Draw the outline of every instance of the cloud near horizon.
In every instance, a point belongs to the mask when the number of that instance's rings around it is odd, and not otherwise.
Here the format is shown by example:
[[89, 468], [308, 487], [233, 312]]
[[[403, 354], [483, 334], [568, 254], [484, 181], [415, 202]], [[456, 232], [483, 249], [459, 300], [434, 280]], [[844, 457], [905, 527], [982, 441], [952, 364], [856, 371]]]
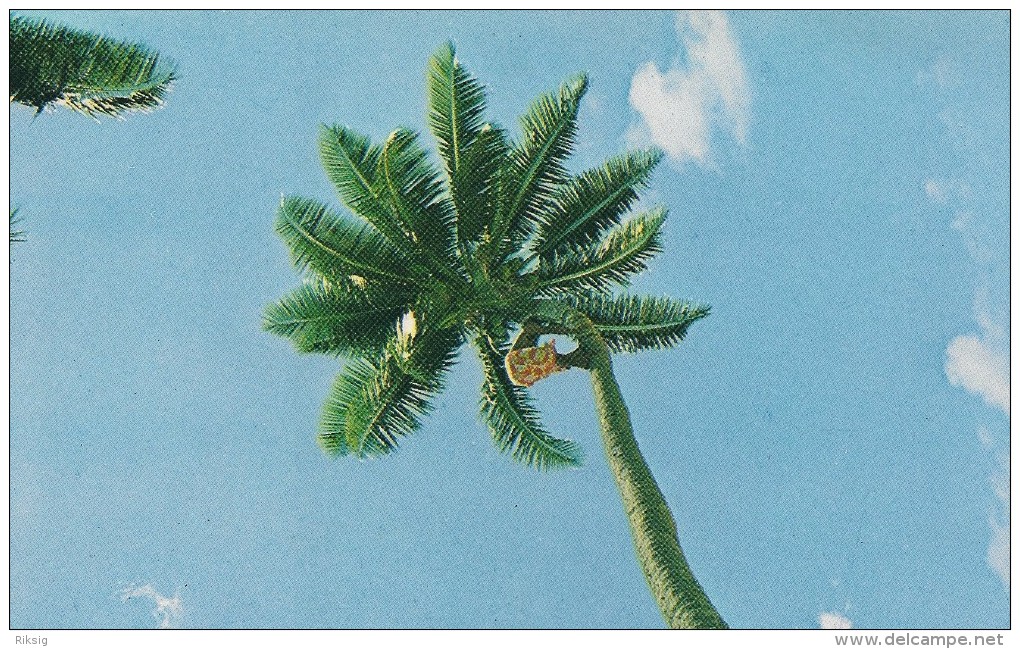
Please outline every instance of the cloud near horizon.
[[159, 620], [159, 628], [175, 628], [183, 615], [183, 604], [179, 593], [175, 593], [173, 598], [166, 597], [158, 592], [150, 583], [140, 587], [128, 587], [119, 592], [123, 602], [133, 598], [145, 598], [150, 599], [156, 604], [151, 614]]
[[740, 145], [745, 145], [750, 113], [750, 95], [744, 66], [738, 46], [732, 34], [725, 14], [720, 11], [678, 12], [676, 27], [687, 56], [688, 68], [676, 66], [662, 72], [652, 60], [640, 67], [633, 77], [629, 97], [631, 105], [641, 115], [641, 120], [628, 129], [627, 138], [635, 146], [652, 143], [660, 147], [676, 162], [691, 160], [703, 165], [711, 161], [711, 140], [715, 131], [727, 132]]
[[999, 506], [997, 511], [990, 514], [989, 521], [992, 533], [986, 556], [988, 564], [996, 573], [1008, 590], [1010, 583], [1010, 532], [1009, 455], [1002, 452], [999, 456], [999, 471], [991, 477], [991, 481]]
[[819, 615], [819, 624], [821, 629], [852, 629], [852, 623], [850, 619], [838, 613], [830, 612], [824, 612]]

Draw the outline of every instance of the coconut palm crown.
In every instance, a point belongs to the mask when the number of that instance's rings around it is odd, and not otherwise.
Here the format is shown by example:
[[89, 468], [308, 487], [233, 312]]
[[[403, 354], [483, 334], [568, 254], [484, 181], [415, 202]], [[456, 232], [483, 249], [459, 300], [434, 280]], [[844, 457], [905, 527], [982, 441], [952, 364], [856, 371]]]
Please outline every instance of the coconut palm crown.
[[114, 40], [102, 35], [81, 31], [39, 20], [11, 15], [10, 23], [10, 100], [35, 108], [38, 113], [52, 106], [62, 106], [94, 118], [100, 115], [118, 117], [128, 112], [148, 112], [160, 106], [175, 77], [174, 68], [161, 62], [159, 56], [139, 44]]
[[579, 465], [582, 454], [576, 442], [554, 436], [544, 428], [526, 389], [512, 380], [504, 364], [509, 351], [536, 346], [542, 334], [568, 335], [579, 343], [575, 352], [555, 355], [561, 369], [576, 367], [591, 371], [606, 450], [626, 504], [639, 560], [670, 626], [723, 626], [689, 570], [678, 545], [674, 521], [633, 440], [629, 416], [612, 374], [610, 354], [670, 347], [683, 339], [691, 323], [707, 315], [708, 308], [670, 298], [614, 294], [660, 250], [660, 233], [667, 214], [664, 208], [629, 214], [662, 154], [652, 149], [615, 155], [599, 167], [572, 176], [564, 166], [574, 144], [579, 104], [588, 84], [584, 75], [567, 80], [557, 91], [537, 97], [520, 121], [521, 135], [516, 139], [485, 118], [485, 90], [457, 60], [451, 43], [432, 55], [427, 72], [428, 126], [436, 141], [442, 170], [435, 167], [416, 133], [400, 128], [379, 144], [343, 126], [323, 127], [318, 138], [322, 164], [349, 213], [337, 212], [314, 199], [284, 196], [275, 225], [305, 279], [301, 286], [264, 311], [264, 328], [291, 340], [298, 351], [332, 354], [347, 359], [322, 408], [318, 441], [330, 455], [380, 456], [396, 449], [402, 437], [416, 431], [463, 343], [472, 343], [484, 367], [481, 412], [497, 447], [522, 463], [541, 469]]

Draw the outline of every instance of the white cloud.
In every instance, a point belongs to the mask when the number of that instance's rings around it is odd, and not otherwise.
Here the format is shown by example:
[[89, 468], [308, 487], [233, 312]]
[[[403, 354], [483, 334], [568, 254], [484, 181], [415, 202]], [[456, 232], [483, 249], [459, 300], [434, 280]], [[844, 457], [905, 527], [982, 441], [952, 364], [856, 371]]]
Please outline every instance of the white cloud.
[[[984, 175], [1000, 173], [1004, 161], [994, 159], [978, 144], [980, 132], [991, 123], [982, 114], [961, 110], [955, 103], [956, 97], [948, 91], [959, 85], [966, 73], [947, 58], [941, 56], [929, 70], [918, 74], [918, 82], [935, 84], [944, 103], [938, 117], [949, 143], [958, 155], [962, 177], [925, 180], [924, 191], [933, 202], [951, 209], [953, 216], [951, 227], [958, 232], [978, 275], [974, 303], [974, 316], [978, 331], [956, 336], [947, 346], [945, 370], [949, 383], [981, 397], [988, 406], [1009, 414], [1009, 318], [1008, 193], [998, 191], [977, 197], [971, 187], [989, 186], [978, 181]], [[985, 560], [1009, 590], [1010, 515], [1008, 477], [1009, 473], [1008, 452], [1000, 452], [1004, 442], [988, 426], [980, 425], [977, 435], [985, 452], [999, 454], [999, 467], [992, 471], [990, 479], [994, 495], [994, 504], [989, 514], [990, 535]]]
[[[986, 404], [1009, 415], [1010, 402], [1009, 381], [1009, 339], [1005, 316], [993, 317], [990, 306], [990, 285], [996, 273], [1001, 272], [997, 266], [997, 259], [987, 241], [988, 233], [983, 232], [973, 212], [959, 212], [952, 226], [962, 234], [970, 256], [982, 270], [982, 279], [975, 299], [974, 314], [980, 333], [956, 336], [949, 344], [946, 351], [947, 359], [945, 369], [949, 382], [983, 398]], [[1010, 548], [1009, 457], [1003, 452], [999, 458], [1000, 468], [992, 474], [990, 478], [997, 504], [989, 515], [990, 538], [985, 560], [1008, 590], [1010, 583]], [[977, 435], [985, 451], [992, 452], [998, 445], [998, 440], [986, 426], [979, 426]]]
[[944, 56], [940, 56], [933, 64], [930, 69], [921, 70], [916, 74], [916, 79], [919, 84], [933, 83], [939, 90], [946, 90], [954, 88], [960, 84], [961, 74], [956, 67], [949, 59]]
[[951, 224], [951, 228], [960, 232], [969, 255], [977, 264], [988, 272], [996, 261], [996, 251], [989, 238], [989, 227], [988, 223], [977, 218], [973, 212], [963, 210], [956, 213], [955, 218]]
[[[935, 203], [943, 205], [953, 202], [966, 201], [972, 197], [971, 188], [967, 183], [956, 179], [942, 179], [926, 178], [924, 185], [924, 189], [929, 198]], [[968, 215], [962, 212], [956, 214], [957, 220], [952, 226], [966, 235], [965, 227]]]
[[678, 163], [691, 158], [702, 165], [710, 160], [712, 135], [714, 130], [726, 131], [740, 144], [745, 144], [749, 118], [750, 95], [743, 62], [724, 13], [717, 11], [679, 12], [677, 19], [677, 31], [687, 54], [687, 69], [677, 66], [662, 72], [654, 62], [645, 63], [633, 76], [629, 97], [631, 105], [641, 114], [641, 121], [628, 129], [627, 138], [632, 145], [652, 141]]
[[978, 436], [982, 446], [985, 450], [991, 449], [994, 445], [995, 441], [990, 431], [985, 426], [980, 426], [978, 432]]
[[946, 189], [943, 185], [932, 179], [928, 179], [925, 183], [925, 191], [928, 196], [937, 203], [945, 203], [947, 200]]
[[992, 476], [991, 480], [998, 503], [998, 511], [992, 513], [990, 517], [990, 525], [992, 534], [987, 553], [987, 563], [997, 574], [1008, 590], [1010, 583], [1010, 509], [1009, 486], [1009, 456], [1003, 452], [999, 457], [1000, 470]]
[[1008, 415], [1010, 405], [1008, 360], [1004, 354], [997, 353], [984, 339], [974, 335], [960, 335], [951, 341], [946, 349], [947, 358], [945, 369], [949, 381], [952, 385], [962, 387], [969, 392], [980, 395], [989, 406], [1000, 408]]
[[925, 192], [933, 202], [951, 206], [955, 214], [950, 227], [959, 232], [970, 259], [977, 265], [980, 278], [976, 292], [974, 314], [981, 333], [955, 336], [947, 346], [945, 370], [949, 382], [983, 398], [986, 404], [1010, 414], [1008, 339], [1005, 326], [990, 314], [990, 286], [1008, 271], [998, 252], [1000, 235], [989, 219], [968, 208], [972, 194], [970, 186], [966, 181], [953, 179], [937, 180], [928, 178], [924, 186]]
[[[1009, 355], [1009, 341], [1005, 326], [992, 316], [989, 304], [989, 292], [986, 285], [977, 290], [974, 306], [974, 316], [980, 332], [956, 336], [947, 346], [945, 370], [949, 382], [983, 398], [987, 405], [1002, 410], [1008, 417], [1010, 404]], [[985, 435], [990, 437], [990, 433], [985, 429]]]
[[996, 573], [1008, 589], [1010, 585], [1010, 554], [1009, 522], [1003, 523], [994, 517], [990, 521], [992, 529], [992, 537], [988, 548], [987, 557], [988, 564]]
[[852, 629], [852, 622], [846, 617], [838, 613], [828, 612], [824, 612], [819, 615], [819, 624], [821, 629]]
[[140, 587], [128, 587], [122, 590], [120, 594], [123, 601], [127, 601], [133, 598], [147, 598], [152, 600], [155, 604], [152, 614], [158, 619], [160, 628], [174, 628], [183, 616], [183, 606], [179, 592], [175, 594], [173, 599], [160, 594], [152, 585], [148, 584]]

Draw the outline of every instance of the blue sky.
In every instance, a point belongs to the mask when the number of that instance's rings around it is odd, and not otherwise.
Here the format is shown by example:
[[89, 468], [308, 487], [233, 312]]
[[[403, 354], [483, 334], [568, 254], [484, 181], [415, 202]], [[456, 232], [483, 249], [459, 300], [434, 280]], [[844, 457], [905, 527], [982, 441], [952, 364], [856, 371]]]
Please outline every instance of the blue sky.
[[424, 69], [431, 51], [451, 38], [463, 63], [488, 86], [490, 116], [509, 127], [535, 97], [581, 69], [591, 76], [571, 169], [582, 170], [628, 147], [656, 144], [668, 153], [645, 198], [670, 207], [662, 252], [633, 289], [709, 303], [713, 311], [676, 350], [617, 357], [617, 372], [642, 449], [677, 519], [681, 542], [699, 579], [730, 626], [750, 628], [1008, 628], [1008, 167], [1009, 13], [1001, 12], [451, 13], [25, 12], [148, 44], [176, 63], [180, 79], [163, 110], [118, 121], [10, 107], [11, 200], [24, 218], [29, 240], [11, 249], [11, 627], [573, 627], [659, 627], [662, 623], [635, 561], [626, 521], [599, 444], [589, 382], [580, 371], [558, 375], [532, 388], [551, 431], [581, 442], [588, 460], [577, 470], [537, 473], [498, 453], [478, 416], [479, 364], [466, 352], [423, 429], [387, 458], [362, 462], [324, 457], [313, 440], [319, 410], [339, 365], [328, 357], [296, 356], [288, 342], [260, 331], [260, 310], [300, 281], [271, 227], [281, 192], [338, 203], [319, 165], [315, 145], [318, 124], [342, 123], [380, 139], [399, 125], [424, 131]]

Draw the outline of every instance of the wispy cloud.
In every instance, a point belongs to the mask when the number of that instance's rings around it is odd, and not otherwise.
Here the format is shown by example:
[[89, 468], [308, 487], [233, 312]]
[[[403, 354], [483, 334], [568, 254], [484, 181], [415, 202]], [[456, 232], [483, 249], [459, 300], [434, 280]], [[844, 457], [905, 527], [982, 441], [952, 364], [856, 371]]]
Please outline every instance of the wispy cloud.
[[692, 11], [678, 13], [676, 24], [678, 34], [686, 53], [687, 67], [677, 65], [663, 72], [654, 62], [645, 63], [632, 77], [629, 100], [642, 119], [629, 129], [627, 136], [632, 144], [655, 143], [677, 162], [693, 160], [703, 165], [711, 160], [711, 139], [714, 132], [728, 133], [741, 145], [745, 144], [750, 115], [750, 95], [743, 62], [725, 14], [719, 11]]
[[931, 199], [938, 203], [946, 203], [946, 194], [944, 188], [939, 183], [929, 178], [925, 183], [925, 192]]
[[852, 629], [852, 623], [850, 619], [838, 613], [830, 612], [824, 612], [819, 615], [819, 624], [821, 629]]
[[[960, 211], [951, 226], [962, 234], [969, 256], [981, 270], [981, 279], [975, 295], [974, 317], [980, 332], [958, 335], [947, 345], [945, 371], [951, 385], [958, 386], [982, 398], [987, 405], [1001, 411], [1008, 417], [1010, 407], [1009, 354], [1009, 338], [1003, 318], [994, 317], [989, 306], [989, 288], [995, 275], [1006, 271], [999, 268], [994, 252], [981, 231], [984, 224], [978, 222], [972, 212]], [[1009, 589], [1010, 515], [1008, 483], [1009, 461], [1007, 453], [1000, 453], [1000, 468], [989, 477], [997, 502], [988, 516], [991, 534], [986, 555], [988, 565]], [[987, 452], [994, 452], [999, 443], [987, 427], [979, 426], [978, 436], [982, 446]]]
[[989, 521], [992, 533], [987, 553], [987, 563], [999, 577], [1008, 590], [1010, 583], [1010, 509], [1009, 486], [1009, 456], [1003, 452], [999, 456], [999, 470], [992, 476], [991, 481], [998, 502], [997, 511], [991, 512]]
[[942, 55], [937, 58], [930, 68], [918, 71], [916, 75], [916, 81], [920, 84], [933, 84], [938, 88], [942, 90], [950, 89], [959, 85], [960, 79], [960, 73], [956, 67], [946, 56]]
[[[946, 57], [939, 57], [931, 68], [918, 72], [917, 81], [934, 88], [944, 105], [937, 116], [948, 143], [959, 157], [960, 172], [957, 178], [925, 179], [924, 192], [934, 204], [952, 214], [951, 226], [960, 236], [965, 250], [977, 273], [973, 312], [977, 330], [955, 336], [946, 347], [945, 373], [949, 383], [981, 398], [986, 405], [1010, 416], [1008, 292], [1005, 288], [1009, 275], [1008, 255], [1005, 246], [1009, 195], [981, 195], [970, 188], [990, 186], [985, 177], [999, 173], [1003, 165], [990, 157], [986, 149], [978, 144], [981, 134], [990, 127], [997, 126], [980, 115], [963, 109], [959, 93], [968, 76]], [[989, 513], [990, 538], [986, 554], [987, 563], [1009, 589], [1009, 537], [1010, 515], [1008, 486], [1009, 464], [1008, 453], [1001, 450], [1009, 441], [1000, 441], [988, 426], [979, 425], [978, 437], [984, 450], [999, 461], [989, 477], [994, 497]], [[985, 500], [981, 507], [990, 507]]]
[[164, 596], [155, 589], [150, 583], [141, 587], [129, 586], [120, 592], [121, 599], [125, 602], [133, 598], [143, 598], [150, 599], [156, 605], [151, 614], [159, 620], [159, 628], [173, 628], [178, 625], [184, 612], [180, 594], [176, 593], [172, 598]]
[[1005, 273], [1005, 268], [999, 268], [996, 252], [991, 242], [994, 234], [988, 231], [990, 226], [973, 211], [965, 208], [970, 192], [968, 184], [958, 181], [939, 182], [929, 179], [925, 184], [925, 193], [937, 204], [957, 207], [951, 227], [960, 234], [968, 254], [981, 273], [974, 301], [974, 315], [979, 331], [957, 336], [950, 341], [946, 350], [945, 372], [950, 383], [982, 398], [987, 405], [1001, 410], [1008, 415], [1010, 406], [1008, 340], [1004, 325], [992, 313], [989, 297], [990, 286], [995, 275]]
[[927, 178], [924, 183], [924, 190], [928, 197], [935, 203], [941, 205], [946, 205], [951, 202], [958, 203], [967, 200], [972, 197], [972, 191], [969, 185], [962, 181], [956, 179], [934, 178]]

